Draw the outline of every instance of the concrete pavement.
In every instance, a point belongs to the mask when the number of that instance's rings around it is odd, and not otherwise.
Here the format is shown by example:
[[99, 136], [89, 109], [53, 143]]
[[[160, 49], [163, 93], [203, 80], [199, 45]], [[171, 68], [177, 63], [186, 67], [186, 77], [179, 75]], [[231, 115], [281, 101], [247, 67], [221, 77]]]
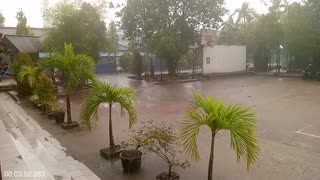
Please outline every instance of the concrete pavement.
[[2, 178], [11, 180], [18, 179], [24, 179], [67, 180], [73, 179], [76, 180], [100, 180], [97, 176], [83, 164], [69, 155], [66, 148], [62, 147], [58, 141], [54, 138], [45, 130], [17, 104], [5, 93], [0, 93], [0, 158]]

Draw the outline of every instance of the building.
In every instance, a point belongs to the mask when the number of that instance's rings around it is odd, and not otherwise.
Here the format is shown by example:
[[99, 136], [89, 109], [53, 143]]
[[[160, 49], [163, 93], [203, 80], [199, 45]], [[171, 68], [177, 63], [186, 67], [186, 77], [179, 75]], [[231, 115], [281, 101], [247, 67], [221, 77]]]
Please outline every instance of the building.
[[29, 36], [9, 35], [0, 35], [0, 49], [1, 59], [2, 59], [8, 63], [12, 63], [13, 59], [16, 54], [21, 52], [24, 53], [28, 53], [31, 57], [38, 58], [39, 56], [38, 52], [41, 50], [41, 42], [40, 37], [36, 36]]
[[[33, 36], [38, 36], [42, 41], [45, 37], [45, 29], [43, 28], [34, 28], [30, 27], [29, 29]], [[16, 27], [0, 27], [0, 33], [3, 33], [5, 35], [16, 35]]]
[[[95, 62], [97, 62], [96, 67], [96, 72], [100, 73], [107, 72], [114, 72], [120, 69], [119, 64], [119, 60], [122, 55], [126, 52], [128, 52], [128, 46], [129, 40], [125, 37], [123, 33], [119, 33], [118, 36], [118, 45], [117, 52], [113, 53], [114, 52], [100, 52], [100, 58]], [[46, 34], [45, 28], [29, 28], [31, 32], [36, 38], [40, 40], [40, 42], [45, 38]], [[7, 36], [7, 35], [12, 36], [16, 36], [16, 27], [0, 27], [0, 33], [2, 33]], [[39, 52], [38, 57], [44, 57], [48, 56], [48, 53], [42, 52], [41, 53], [39, 48], [38, 54]], [[29, 36], [27, 37], [31, 37], [33, 36]]]
[[238, 72], [247, 70], [246, 69], [246, 47], [244, 46], [215, 46], [211, 47], [204, 47], [203, 50], [203, 74], [222, 73]]

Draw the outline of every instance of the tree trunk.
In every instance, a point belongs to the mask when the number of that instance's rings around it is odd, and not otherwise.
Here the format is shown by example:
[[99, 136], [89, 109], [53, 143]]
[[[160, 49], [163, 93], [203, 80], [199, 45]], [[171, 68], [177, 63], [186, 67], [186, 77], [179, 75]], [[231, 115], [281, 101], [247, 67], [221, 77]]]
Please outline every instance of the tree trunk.
[[172, 167], [170, 164], [169, 167], [168, 176], [171, 177]]
[[115, 70], [113, 71], [117, 72], [117, 63], [116, 56], [116, 52], [114, 52], [114, 60]]
[[193, 51], [192, 62], [192, 78], [194, 78], [195, 72], [195, 62], [196, 54], [196, 50]]
[[68, 124], [72, 124], [71, 111], [71, 104], [69, 94], [68, 93], [66, 94], [67, 98], [67, 120]]
[[214, 157], [214, 144], [215, 136], [215, 132], [212, 132], [211, 146], [210, 153], [209, 165], [208, 174], [208, 180], [212, 180], [213, 163]]
[[160, 62], [160, 72], [161, 70], [160, 78], [162, 81], [163, 75], [163, 61], [161, 57]]
[[113, 104], [109, 103], [109, 135], [110, 143], [110, 147], [114, 147], [115, 146], [113, 136], [112, 120], [112, 105]]

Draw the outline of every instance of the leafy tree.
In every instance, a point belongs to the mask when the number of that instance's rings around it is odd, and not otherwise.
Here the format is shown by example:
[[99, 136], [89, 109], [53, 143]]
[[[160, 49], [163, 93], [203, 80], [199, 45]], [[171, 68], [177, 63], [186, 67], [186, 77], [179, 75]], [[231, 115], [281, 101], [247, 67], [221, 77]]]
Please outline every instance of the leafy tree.
[[75, 54], [73, 48], [72, 44], [65, 44], [64, 51], [64, 55], [57, 52], [52, 54], [53, 55], [46, 60], [43, 65], [45, 67], [51, 67], [59, 69], [62, 73], [63, 77], [59, 80], [63, 80], [64, 91], [66, 95], [67, 109], [67, 115], [68, 123], [72, 125], [71, 111], [71, 107], [70, 96], [76, 87], [78, 87], [83, 84], [85, 80], [90, 79], [94, 79], [93, 70], [94, 72], [94, 62], [91, 57], [84, 54]]
[[94, 81], [89, 87], [85, 93], [85, 97], [83, 100], [81, 107], [81, 120], [91, 129], [91, 120], [94, 115], [98, 119], [98, 108], [101, 103], [105, 103], [108, 104], [109, 110], [109, 139], [111, 149], [115, 146], [113, 135], [112, 122], [112, 108], [115, 104], [119, 104], [121, 106], [121, 110], [126, 110], [129, 115], [129, 129], [133, 126], [137, 120], [137, 116], [135, 107], [134, 103], [135, 101], [134, 90], [130, 88], [120, 87], [114, 87], [101, 81]]
[[133, 55], [129, 53], [125, 53], [120, 57], [119, 62], [120, 66], [123, 70], [128, 71], [131, 63], [133, 62]]
[[181, 137], [187, 154], [193, 158], [198, 159], [200, 158], [197, 145], [197, 137], [201, 126], [206, 126], [210, 128], [211, 132], [211, 142], [208, 177], [208, 180], [212, 180], [212, 175], [214, 155], [214, 143], [217, 133], [221, 130], [227, 130], [230, 132], [231, 148], [235, 150], [237, 155], [238, 160], [242, 157], [247, 160], [247, 167], [249, 168], [252, 163], [258, 158], [258, 154], [260, 150], [255, 133], [255, 114], [251, 112], [251, 108], [240, 106], [242, 105], [224, 105], [223, 101], [208, 96], [205, 99], [195, 92], [193, 105], [187, 113], [187, 119], [181, 124]]
[[308, 0], [305, 4], [293, 3], [287, 6], [286, 13], [283, 19], [284, 38], [290, 55], [295, 57], [295, 68], [304, 67], [306, 63], [310, 63], [309, 60], [312, 59], [316, 60], [319, 59], [320, 55], [319, 51], [320, 47], [319, 45], [320, 41], [319, 34], [320, 36], [319, 13], [320, 13], [319, 8], [320, 3], [317, 1]]
[[221, 18], [225, 12], [223, 5], [224, 1], [222, 0], [201, 0], [197, 1], [191, 0], [179, 0], [175, 1], [163, 0], [128, 0], [127, 5], [121, 10], [122, 23], [122, 27], [127, 37], [138, 42], [140, 46], [148, 49], [152, 52], [155, 52], [160, 58], [165, 60], [170, 75], [175, 75], [180, 57], [189, 51], [189, 46], [195, 43], [196, 39], [196, 31], [203, 27], [217, 29], [219, 24], [222, 20]]
[[19, 72], [22, 66], [32, 66], [34, 65], [34, 61], [30, 56], [28, 53], [18, 53], [14, 60], [13, 64], [12, 65], [13, 70], [15, 75], [17, 75]]
[[143, 58], [138, 50], [135, 50], [133, 54], [133, 59], [131, 63], [130, 64], [131, 73], [135, 74], [140, 80], [141, 78], [141, 76], [144, 71], [144, 63]]
[[109, 42], [108, 45], [109, 45], [108, 49], [112, 52], [116, 52], [118, 48], [118, 38], [116, 25], [114, 21], [113, 21], [109, 24], [109, 28], [107, 32], [107, 41]]
[[5, 19], [2, 13], [0, 11], [0, 27], [3, 27], [4, 25]]
[[102, 17], [100, 6], [90, 4], [85, 2], [81, 3], [76, 1], [72, 2], [68, 1], [61, 1], [52, 8], [47, 12], [46, 17], [51, 26], [48, 30], [47, 35], [44, 41], [45, 46], [49, 50], [54, 50], [62, 52], [64, 48], [63, 43], [72, 43], [74, 47], [74, 51], [77, 53], [82, 53], [87, 54], [95, 59], [93, 60], [98, 60], [100, 51], [105, 51], [107, 47], [106, 27]]
[[[254, 41], [253, 43], [254, 38], [254, 34], [256, 26], [256, 23], [259, 17], [254, 8], [250, 8], [250, 3], [246, 2], [242, 4], [241, 8], [235, 10], [235, 12], [229, 16], [229, 19], [224, 23], [219, 35], [218, 43], [224, 45], [243, 45], [247, 47], [247, 62], [249, 58], [250, 59], [253, 53], [255, 46]], [[237, 15], [237, 19], [238, 20], [234, 21], [234, 16]]]
[[23, 9], [19, 9], [19, 10], [16, 15], [17, 21], [18, 21], [16, 29], [16, 34], [19, 35], [31, 35], [31, 34], [27, 25], [27, 18], [25, 16], [23, 11], [21, 10]]
[[257, 16], [257, 12], [256, 14], [255, 9], [249, 7], [249, 2], [244, 2], [241, 7], [241, 8], [235, 10], [235, 14], [238, 14], [238, 17], [236, 23], [239, 24], [243, 24], [241, 25], [245, 28], [247, 24], [253, 21]]
[[238, 44], [237, 41], [237, 34], [239, 30], [239, 29], [236, 25], [234, 21], [232, 16], [229, 16], [228, 20], [225, 22], [219, 34], [219, 36], [218, 43], [220, 44], [233, 45]]

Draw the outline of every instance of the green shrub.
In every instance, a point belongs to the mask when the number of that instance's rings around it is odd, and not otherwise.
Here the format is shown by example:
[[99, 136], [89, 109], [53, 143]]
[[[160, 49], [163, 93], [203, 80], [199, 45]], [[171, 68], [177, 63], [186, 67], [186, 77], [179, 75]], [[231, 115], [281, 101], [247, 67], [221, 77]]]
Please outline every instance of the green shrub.
[[48, 80], [41, 80], [36, 86], [35, 91], [35, 95], [38, 96], [39, 100], [39, 103], [43, 109], [47, 111], [48, 110], [56, 103], [56, 93], [54, 84]]
[[144, 62], [143, 58], [140, 53], [139, 51], [135, 51], [133, 55], [133, 59], [131, 64], [130, 62], [130, 72], [136, 75], [137, 75], [138, 78], [141, 78], [141, 76], [144, 71]]
[[133, 58], [132, 54], [128, 53], [124, 53], [120, 58], [119, 60], [119, 64], [122, 69], [126, 71], [130, 70], [129, 69], [129, 64], [132, 62]]
[[28, 53], [18, 53], [14, 60], [13, 64], [12, 65], [13, 70], [14, 74], [18, 74], [20, 70], [21, 67], [24, 66], [32, 66], [34, 64], [32, 59]]

